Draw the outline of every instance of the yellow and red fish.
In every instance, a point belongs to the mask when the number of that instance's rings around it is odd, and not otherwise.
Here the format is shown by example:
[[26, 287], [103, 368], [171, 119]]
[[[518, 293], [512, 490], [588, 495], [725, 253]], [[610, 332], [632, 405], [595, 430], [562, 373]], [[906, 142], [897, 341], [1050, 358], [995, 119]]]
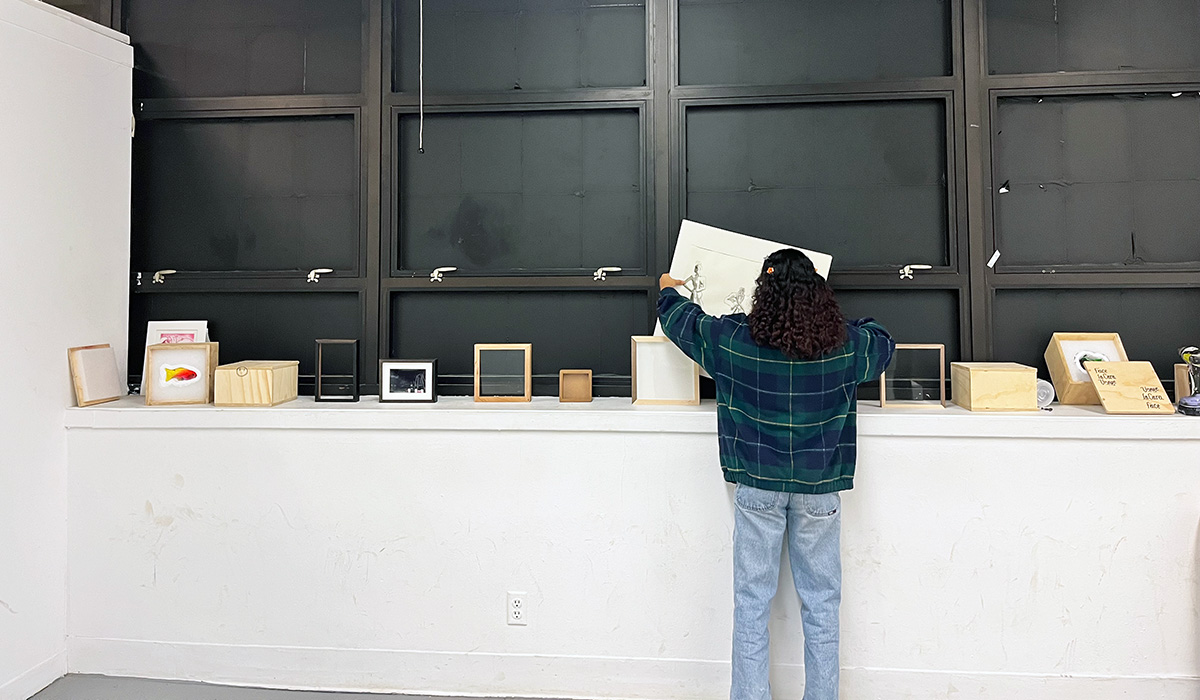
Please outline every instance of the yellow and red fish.
[[164, 367], [164, 382], [185, 382], [195, 379], [198, 375], [196, 371], [186, 367]]

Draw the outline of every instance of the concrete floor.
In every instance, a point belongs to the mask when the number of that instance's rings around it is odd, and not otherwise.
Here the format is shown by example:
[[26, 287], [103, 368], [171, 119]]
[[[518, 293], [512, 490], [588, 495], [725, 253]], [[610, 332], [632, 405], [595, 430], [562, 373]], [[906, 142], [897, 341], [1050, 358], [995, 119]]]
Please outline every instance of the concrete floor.
[[371, 694], [276, 690], [225, 686], [186, 682], [84, 675], [67, 675], [29, 700], [378, 700], [382, 699], [425, 700], [455, 700], [451, 698], [429, 698], [388, 694]]

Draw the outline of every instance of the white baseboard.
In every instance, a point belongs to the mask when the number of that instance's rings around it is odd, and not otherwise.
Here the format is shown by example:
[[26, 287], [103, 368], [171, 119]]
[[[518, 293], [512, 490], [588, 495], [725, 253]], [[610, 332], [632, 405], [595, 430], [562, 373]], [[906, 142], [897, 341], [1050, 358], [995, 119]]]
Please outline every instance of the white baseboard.
[[66, 674], [67, 664], [67, 656], [65, 651], [59, 653], [12, 680], [0, 685], [0, 700], [26, 700]]
[[[455, 652], [205, 644], [93, 638], [68, 638], [68, 671], [78, 673], [193, 681], [255, 687], [491, 697], [716, 700], [728, 698], [729, 668], [728, 661]], [[1160, 700], [1193, 700], [1200, 695], [1200, 676], [1007, 673], [849, 667], [842, 670], [842, 700], [1008, 700], [1018, 697], [1024, 700], [1127, 700], [1132, 697]], [[786, 664], [772, 670], [775, 697], [800, 697], [803, 693], [803, 668]]]

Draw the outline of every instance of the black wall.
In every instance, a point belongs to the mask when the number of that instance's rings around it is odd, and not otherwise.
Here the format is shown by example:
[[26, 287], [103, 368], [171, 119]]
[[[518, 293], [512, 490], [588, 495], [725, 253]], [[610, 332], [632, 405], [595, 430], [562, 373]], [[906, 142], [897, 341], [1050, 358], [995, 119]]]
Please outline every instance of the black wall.
[[[139, 367], [144, 321], [172, 316], [207, 317], [227, 359], [299, 357], [310, 374], [313, 338], [334, 335], [361, 338], [364, 391], [374, 391], [375, 357], [438, 356], [444, 389], [467, 391], [473, 342], [533, 341], [537, 393], [554, 393], [558, 368], [593, 368], [603, 393], [628, 393], [628, 335], [651, 331], [657, 273], [666, 267], [680, 219], [687, 218], [833, 253], [834, 279], [848, 313], [880, 317], [902, 342], [945, 342], [949, 359], [1003, 359], [1038, 364], [1051, 331], [1118, 330], [1130, 351], [1170, 377], [1174, 348], [1200, 335], [1200, 65], [1200, 0], [743, 0], [656, 0], [617, 4], [581, 0], [430, 0], [425, 3], [425, 153], [420, 153], [418, 0], [124, 0], [110, 19], [131, 35], [137, 51], [133, 267], [144, 275], [133, 283], [131, 367]], [[934, 266], [903, 281], [897, 271], [910, 262]], [[428, 281], [432, 267], [457, 265], [442, 284]], [[158, 286], [147, 278], [162, 267], [181, 270]], [[612, 264], [625, 270], [593, 282], [592, 270]], [[316, 284], [304, 280], [315, 267], [334, 268]]]

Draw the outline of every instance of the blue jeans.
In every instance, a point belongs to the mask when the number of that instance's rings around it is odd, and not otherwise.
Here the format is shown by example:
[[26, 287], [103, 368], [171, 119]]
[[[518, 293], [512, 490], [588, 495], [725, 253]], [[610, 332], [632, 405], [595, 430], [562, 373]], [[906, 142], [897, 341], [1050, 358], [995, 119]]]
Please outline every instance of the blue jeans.
[[782, 548], [786, 531], [794, 585], [800, 598], [804, 636], [805, 700], [837, 700], [839, 679], [839, 611], [841, 596], [840, 497], [837, 493], [814, 495], [767, 491], [738, 484], [735, 496], [734, 570], [735, 600], [731, 700], [770, 700], [768, 623], [772, 601], [777, 589]]

